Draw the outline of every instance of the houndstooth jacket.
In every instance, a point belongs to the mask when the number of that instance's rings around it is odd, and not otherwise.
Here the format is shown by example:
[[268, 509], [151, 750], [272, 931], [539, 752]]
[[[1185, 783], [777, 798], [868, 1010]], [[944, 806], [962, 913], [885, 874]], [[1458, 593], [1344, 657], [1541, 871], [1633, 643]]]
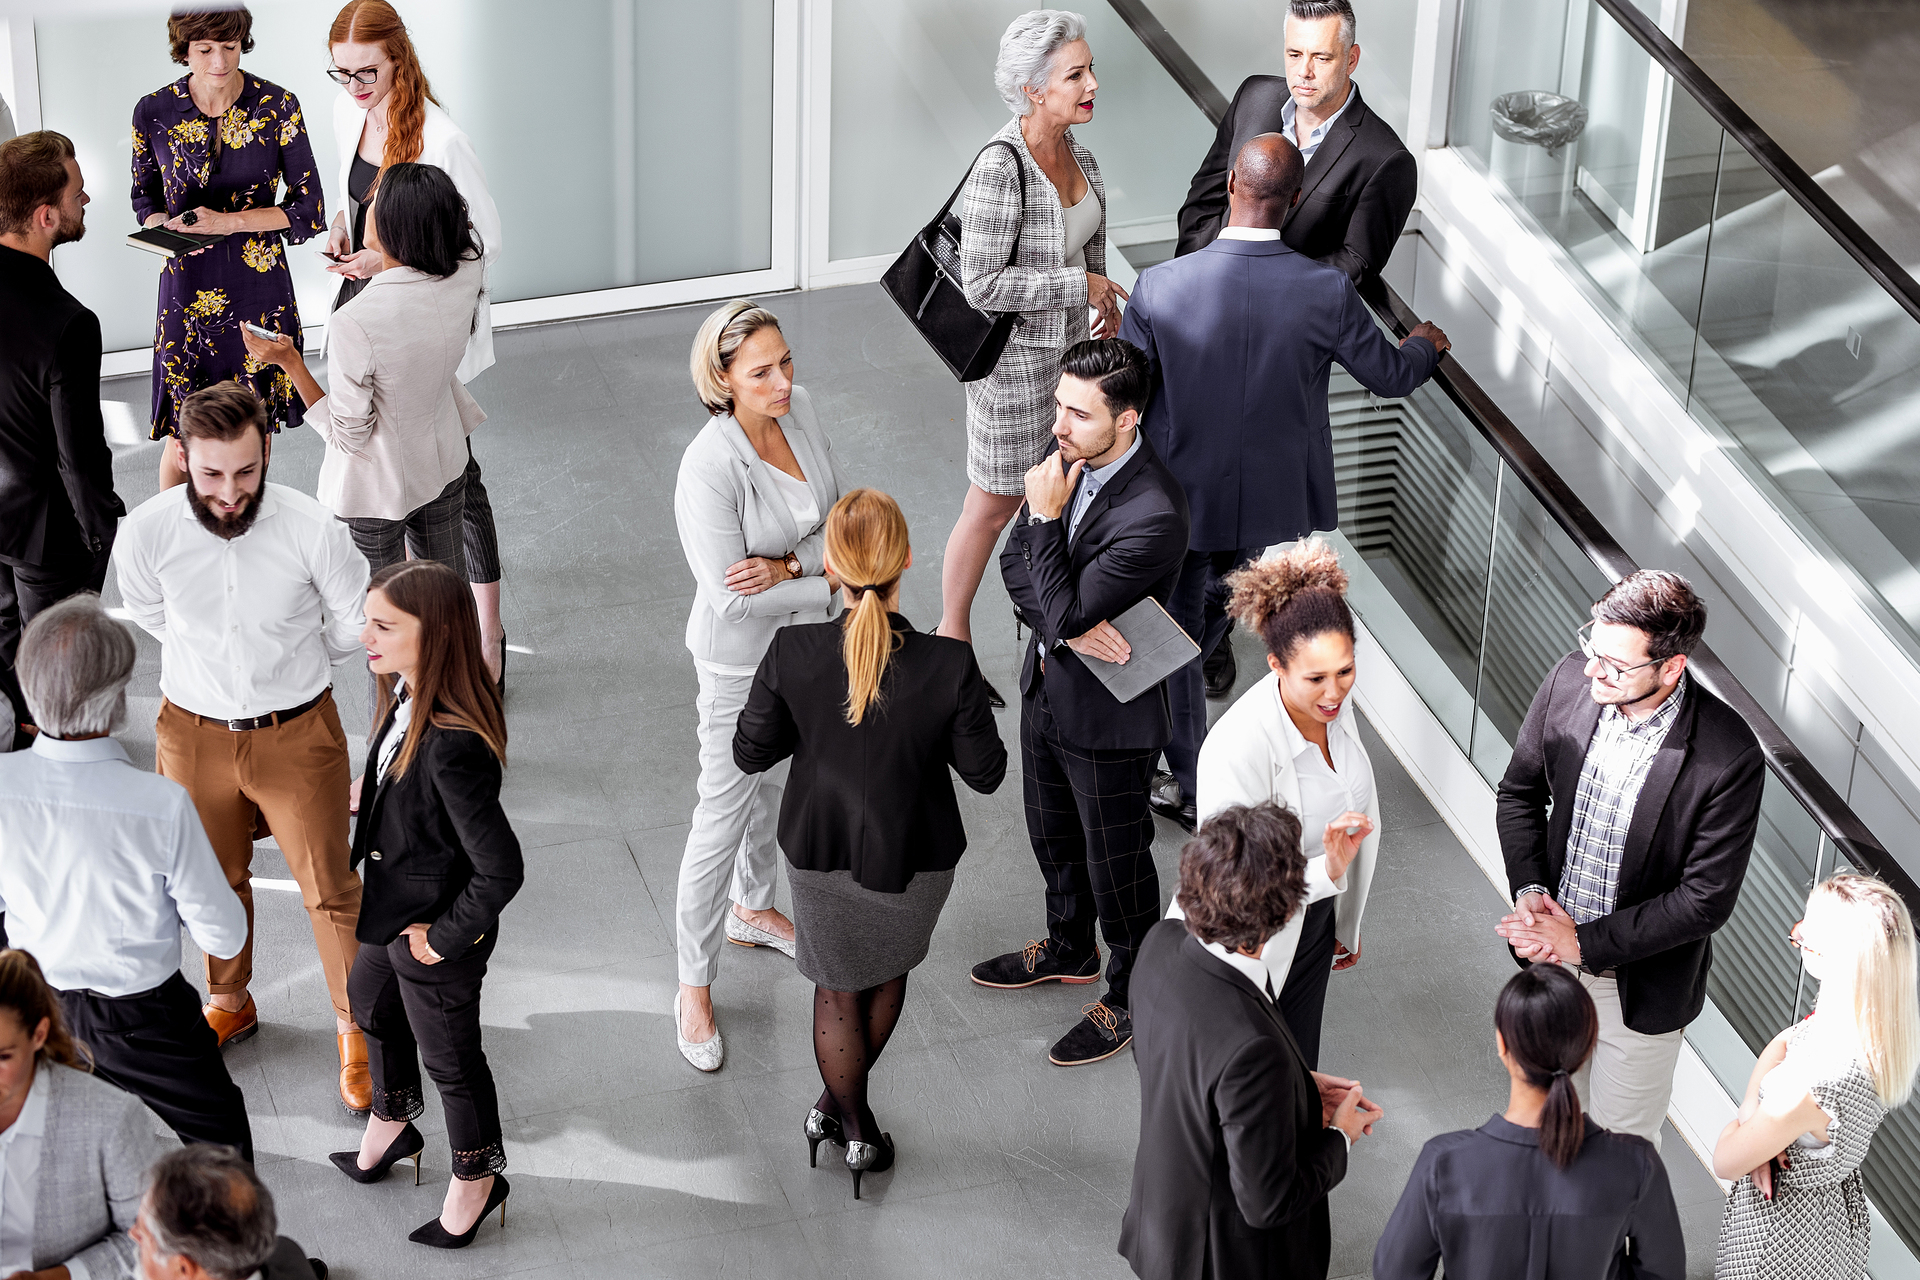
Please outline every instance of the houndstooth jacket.
[[[1065, 265], [1065, 220], [1060, 198], [1026, 146], [1017, 116], [994, 136], [1011, 142], [1026, 173], [1026, 202], [1022, 208], [1020, 177], [1006, 147], [990, 146], [977, 160], [963, 193], [960, 257], [964, 292], [971, 305], [984, 312], [1019, 312], [1024, 318], [1009, 340], [1022, 346], [1063, 347], [1069, 308], [1088, 306], [1087, 273], [1106, 276], [1106, 198], [1100, 170], [1091, 153], [1075, 141], [1070, 129], [1065, 137], [1102, 208], [1101, 225], [1085, 247], [1086, 271]], [[1019, 247], [1012, 266], [1007, 263], [1017, 238]]]

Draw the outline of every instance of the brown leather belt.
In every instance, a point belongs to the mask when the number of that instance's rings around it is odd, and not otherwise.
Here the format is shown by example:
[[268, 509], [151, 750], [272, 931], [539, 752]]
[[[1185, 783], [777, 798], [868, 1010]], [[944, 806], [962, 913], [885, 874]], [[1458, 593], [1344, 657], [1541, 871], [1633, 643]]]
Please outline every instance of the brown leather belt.
[[307, 701], [295, 707], [248, 719], [224, 719], [187, 712], [201, 722], [220, 725], [234, 732], [243, 732], [272, 727], [296, 718], [312, 710], [329, 696], [330, 686]]

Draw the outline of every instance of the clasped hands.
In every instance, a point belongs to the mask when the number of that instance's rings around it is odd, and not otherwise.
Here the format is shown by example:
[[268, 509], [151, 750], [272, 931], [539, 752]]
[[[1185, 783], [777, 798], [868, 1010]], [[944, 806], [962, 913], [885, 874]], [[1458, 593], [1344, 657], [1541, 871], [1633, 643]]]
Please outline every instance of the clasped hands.
[[1383, 1118], [1385, 1110], [1364, 1096], [1360, 1082], [1313, 1071], [1312, 1075], [1319, 1092], [1324, 1126], [1338, 1128], [1352, 1140], [1371, 1135], [1373, 1125]]
[[1497, 934], [1507, 940], [1519, 957], [1537, 963], [1555, 963], [1580, 964], [1582, 959], [1575, 923], [1561, 905], [1544, 893], [1527, 893], [1516, 901], [1514, 912], [1502, 918], [1495, 928]]

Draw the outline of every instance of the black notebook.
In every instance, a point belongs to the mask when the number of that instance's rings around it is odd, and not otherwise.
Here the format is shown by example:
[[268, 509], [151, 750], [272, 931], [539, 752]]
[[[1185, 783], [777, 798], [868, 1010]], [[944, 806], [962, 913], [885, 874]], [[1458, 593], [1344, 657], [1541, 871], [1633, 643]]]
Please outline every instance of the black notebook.
[[1199, 647], [1167, 613], [1158, 601], [1149, 596], [1110, 621], [1130, 646], [1131, 654], [1126, 664], [1113, 664], [1084, 653], [1076, 654], [1119, 702], [1126, 704], [1164, 681], [1167, 677], [1201, 656]]
[[171, 230], [160, 226], [140, 230], [127, 236], [126, 241], [129, 245], [169, 258], [176, 258], [222, 240], [224, 235], [191, 233]]

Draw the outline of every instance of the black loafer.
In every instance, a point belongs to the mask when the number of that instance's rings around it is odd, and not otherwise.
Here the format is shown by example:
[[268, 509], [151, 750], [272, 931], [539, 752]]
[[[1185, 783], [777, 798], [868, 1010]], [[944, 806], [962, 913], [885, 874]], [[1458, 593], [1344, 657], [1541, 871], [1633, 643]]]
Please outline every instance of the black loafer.
[[1152, 811], [1177, 823], [1190, 834], [1195, 831], [1197, 823], [1197, 810], [1194, 802], [1184, 797], [1178, 781], [1169, 773], [1156, 773], [1150, 785], [1149, 794], [1149, 806]]
[[1127, 1010], [1114, 1008], [1101, 1001], [1085, 1006], [1081, 1020], [1050, 1049], [1049, 1059], [1054, 1065], [1065, 1066], [1084, 1065], [1113, 1057], [1128, 1047], [1133, 1037], [1131, 1019]]
[[1101, 972], [1101, 959], [1097, 948], [1082, 961], [1056, 956], [1048, 942], [1030, 941], [1022, 950], [1001, 955], [973, 966], [970, 976], [975, 984], [998, 989], [1019, 989], [1050, 981], [1073, 985], [1086, 984], [1099, 980]]
[[1204, 661], [1203, 670], [1206, 697], [1215, 700], [1229, 699], [1237, 682], [1237, 664], [1231, 640], [1232, 624], [1230, 619], [1228, 630]]

